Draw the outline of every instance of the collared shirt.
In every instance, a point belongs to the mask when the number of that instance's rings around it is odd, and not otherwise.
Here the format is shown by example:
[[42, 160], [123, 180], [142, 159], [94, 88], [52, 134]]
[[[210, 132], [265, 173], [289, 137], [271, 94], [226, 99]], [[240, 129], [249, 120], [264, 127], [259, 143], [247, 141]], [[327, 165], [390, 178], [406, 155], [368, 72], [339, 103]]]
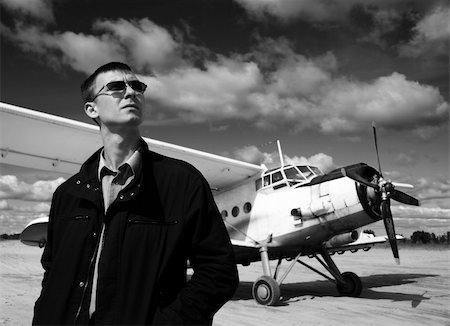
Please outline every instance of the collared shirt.
[[134, 177], [140, 173], [141, 165], [141, 155], [138, 148], [126, 162], [125, 162], [115, 171], [111, 168], [107, 166], [107, 162], [104, 158], [104, 151], [101, 152], [98, 171], [98, 177], [102, 184], [102, 189], [104, 204], [104, 211], [106, 212], [110, 205], [117, 197], [118, 193], [133, 181]]
[[[120, 165], [116, 171], [108, 167], [106, 160], [104, 158], [104, 151], [101, 152], [98, 170], [98, 177], [100, 182], [101, 180], [104, 208], [104, 212], [106, 213], [109, 207], [114, 201], [121, 190], [128, 186], [134, 179], [136, 177], [138, 177], [141, 171], [142, 160], [140, 152], [138, 148], [127, 161]], [[95, 312], [96, 296], [98, 277], [98, 266], [104, 241], [105, 224], [103, 222], [101, 232], [99, 245], [97, 251], [94, 271], [89, 313], [90, 317]]]

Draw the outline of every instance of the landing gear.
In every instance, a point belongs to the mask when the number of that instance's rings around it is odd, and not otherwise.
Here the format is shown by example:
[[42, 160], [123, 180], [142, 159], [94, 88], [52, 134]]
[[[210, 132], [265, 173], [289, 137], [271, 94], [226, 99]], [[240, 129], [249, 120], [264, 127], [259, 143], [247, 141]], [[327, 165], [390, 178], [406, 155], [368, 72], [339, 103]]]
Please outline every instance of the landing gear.
[[257, 279], [252, 288], [252, 294], [254, 298], [259, 304], [266, 305], [274, 305], [280, 300], [280, 286], [289, 273], [297, 262], [329, 280], [335, 283], [338, 291], [342, 296], [358, 297], [362, 291], [362, 283], [359, 277], [354, 272], [347, 272], [341, 273], [330, 256], [326, 248], [322, 248], [319, 252], [323, 259], [319, 258], [316, 254], [311, 255], [330, 273], [332, 277], [325, 274], [315, 268], [300, 260], [301, 252], [293, 259], [287, 269], [281, 277], [277, 278], [278, 271], [282, 260], [280, 256], [275, 272], [273, 277], [270, 268], [267, 247], [261, 247], [260, 250], [262, 266], [264, 275]]
[[[280, 297], [280, 284], [275, 280], [277, 272], [276, 271], [274, 277], [272, 277], [270, 268], [268, 255], [266, 245], [260, 248], [261, 259], [263, 270], [264, 275], [257, 279], [254, 283], [252, 289], [252, 294], [254, 298], [259, 304], [266, 305], [275, 305], [279, 301]], [[280, 260], [277, 269], [278, 271], [278, 267], [282, 260]]]
[[357, 297], [361, 294], [362, 288], [362, 283], [360, 279], [355, 273], [351, 272], [345, 272], [343, 273], [342, 274], [342, 278], [345, 282], [337, 282], [336, 287], [337, 285], [338, 292], [342, 295], [346, 296]]
[[279, 285], [275, 279], [269, 276], [262, 276], [253, 284], [252, 293], [254, 298], [259, 304], [266, 305], [273, 305], [277, 303], [280, 297], [280, 289]]

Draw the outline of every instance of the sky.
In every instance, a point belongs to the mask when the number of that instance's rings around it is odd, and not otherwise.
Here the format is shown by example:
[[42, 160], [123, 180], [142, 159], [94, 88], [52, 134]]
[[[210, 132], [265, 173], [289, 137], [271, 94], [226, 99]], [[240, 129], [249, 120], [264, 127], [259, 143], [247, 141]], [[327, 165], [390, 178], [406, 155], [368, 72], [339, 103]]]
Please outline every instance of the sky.
[[[79, 87], [83, 80], [100, 65], [112, 61], [127, 62], [148, 86], [146, 93], [146, 117], [141, 129], [143, 136], [271, 167], [280, 163], [274, 140], [280, 140], [286, 163], [317, 165], [326, 172], [338, 167], [361, 162], [377, 167], [371, 122], [376, 123], [381, 165], [384, 176], [395, 181], [413, 184], [415, 189], [404, 190], [419, 199], [423, 205], [415, 210], [393, 203], [394, 213], [406, 227], [445, 232], [450, 228], [449, 125], [449, 10], [447, 1], [375, 0], [182, 0], [148, 1], [126, 0], [119, 1], [89, 0], [0, 0], [0, 101], [89, 123], [84, 112]], [[33, 218], [48, 214], [52, 191], [68, 177], [2, 165], [0, 173], [0, 232], [19, 232]]]

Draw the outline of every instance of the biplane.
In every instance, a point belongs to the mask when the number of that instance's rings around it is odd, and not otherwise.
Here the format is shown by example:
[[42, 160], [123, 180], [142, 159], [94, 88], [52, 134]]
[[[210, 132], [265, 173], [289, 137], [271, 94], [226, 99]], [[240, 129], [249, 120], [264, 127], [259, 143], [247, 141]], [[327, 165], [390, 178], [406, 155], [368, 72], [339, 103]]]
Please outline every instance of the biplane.
[[[246, 265], [258, 261], [262, 261], [262, 275], [253, 283], [252, 294], [257, 302], [264, 305], [275, 305], [281, 297], [280, 286], [297, 262], [335, 283], [341, 295], [358, 297], [363, 289], [360, 278], [352, 272], [341, 272], [331, 257], [334, 253], [353, 252], [360, 249], [368, 250], [376, 243], [389, 241], [395, 260], [399, 263], [397, 240], [403, 237], [396, 235], [390, 205], [391, 199], [409, 205], [419, 205], [418, 200], [395, 188], [411, 186], [406, 184], [400, 184], [384, 179], [378, 158], [378, 170], [364, 163], [359, 163], [343, 167], [325, 174], [315, 166], [285, 164], [279, 143], [280, 166], [272, 169], [160, 141], [144, 138], [150, 149], [164, 155], [187, 161], [201, 171], [208, 181], [232, 242], [238, 264]], [[85, 159], [102, 145], [97, 126], [92, 125], [3, 103], [0, 103], [1, 138], [0, 149], [0, 163], [60, 173], [68, 176], [76, 173]], [[29, 245], [44, 246], [46, 241], [46, 230], [47, 218], [39, 218], [28, 224], [21, 234], [21, 241]], [[384, 222], [387, 235], [378, 237], [356, 230], [380, 220]], [[304, 261], [307, 257], [317, 259], [326, 271], [320, 271]], [[280, 276], [280, 265], [284, 259], [290, 262], [284, 273]], [[376, 152], [378, 157], [377, 131], [373, 124]], [[271, 269], [270, 260], [277, 260], [275, 271]]]

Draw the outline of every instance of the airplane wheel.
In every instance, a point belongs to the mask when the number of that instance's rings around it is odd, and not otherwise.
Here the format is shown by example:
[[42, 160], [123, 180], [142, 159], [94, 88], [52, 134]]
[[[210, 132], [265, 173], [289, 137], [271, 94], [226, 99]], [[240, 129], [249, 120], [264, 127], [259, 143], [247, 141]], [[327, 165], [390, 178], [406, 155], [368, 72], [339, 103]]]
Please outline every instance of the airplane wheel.
[[258, 279], [257, 279], [253, 285], [252, 292], [254, 298], [259, 304], [266, 305], [273, 305], [277, 303], [280, 297], [280, 289], [279, 285], [276, 280], [271, 277], [267, 276], [262, 276]]
[[362, 289], [362, 283], [360, 279], [355, 273], [351, 272], [346, 272], [342, 273], [342, 275], [343, 280], [344, 278], [345, 283], [337, 283], [337, 288], [339, 293], [342, 295], [354, 297], [358, 297], [361, 293]]

